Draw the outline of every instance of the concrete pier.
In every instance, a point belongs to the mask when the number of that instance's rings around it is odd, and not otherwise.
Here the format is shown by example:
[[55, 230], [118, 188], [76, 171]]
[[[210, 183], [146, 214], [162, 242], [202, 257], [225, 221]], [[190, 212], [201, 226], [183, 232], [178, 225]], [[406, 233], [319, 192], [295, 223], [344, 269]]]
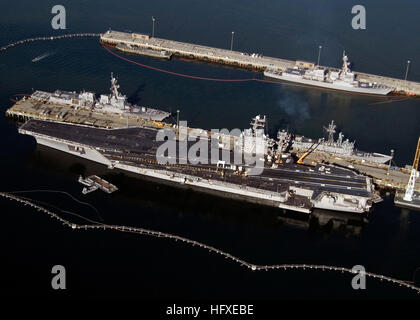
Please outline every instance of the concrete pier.
[[408, 201], [404, 200], [404, 198], [405, 192], [400, 190], [398, 191], [397, 191], [395, 195], [394, 200], [395, 205], [405, 208], [412, 209], [419, 211], [420, 211], [420, 192], [415, 192], [413, 195], [412, 201]]
[[[165, 122], [154, 121], [136, 116], [125, 116], [118, 114], [106, 112], [99, 110], [80, 107], [77, 109], [69, 105], [57, 104], [45, 101], [39, 100], [29, 96], [20, 99], [10, 108], [6, 112], [6, 117], [16, 120], [19, 122], [25, 122], [31, 119], [68, 123], [79, 125], [90, 126], [99, 128], [114, 129], [138, 127], [143, 127], [162, 128], [167, 129], [174, 128], [172, 124]], [[220, 133], [222, 134], [215, 135], [215, 138], [220, 138], [221, 142], [230, 141], [230, 146], [234, 147], [234, 142], [237, 137]], [[205, 130], [200, 129], [205, 135], [211, 136], [211, 132]], [[189, 132], [198, 128], [187, 127], [185, 132]], [[184, 140], [187, 137], [177, 137]], [[180, 127], [181, 132], [183, 127]]]
[[221, 49], [199, 45], [157, 38], [152, 38], [147, 35], [141, 34], [127, 33], [110, 30], [100, 36], [100, 40], [104, 44], [115, 46], [119, 44], [124, 44], [161, 51], [162, 50], [172, 53], [176, 56], [223, 64], [235, 66], [243, 68], [252, 69], [263, 71], [267, 68], [276, 68], [283, 69], [294, 66], [296, 62], [277, 58], [253, 56], [246, 53]]
[[[124, 44], [136, 47], [169, 52], [176, 56], [228, 65], [259, 71], [263, 71], [268, 68], [282, 70], [296, 66], [296, 61], [264, 56], [257, 54], [251, 54], [199, 45], [180, 42], [158, 38], [153, 38], [145, 34], [127, 33], [110, 30], [100, 35], [100, 40], [103, 44], [108, 45], [115, 46], [119, 44]], [[355, 72], [358, 79], [373, 82], [390, 87], [395, 89], [395, 93], [413, 95], [420, 95], [420, 83], [416, 82], [364, 73]]]
[[[372, 177], [374, 183], [379, 187], [385, 189], [392, 189], [404, 191], [407, 185], [411, 170], [404, 168], [394, 168], [388, 171], [388, 164], [383, 164], [364, 161], [353, 159], [347, 159], [332, 154], [328, 154], [314, 151], [303, 160], [306, 165], [311, 165], [313, 162], [320, 163], [324, 162], [354, 169], [363, 174]], [[415, 188], [420, 193], [420, 181], [416, 181]], [[301, 156], [304, 152], [300, 152], [296, 155]]]

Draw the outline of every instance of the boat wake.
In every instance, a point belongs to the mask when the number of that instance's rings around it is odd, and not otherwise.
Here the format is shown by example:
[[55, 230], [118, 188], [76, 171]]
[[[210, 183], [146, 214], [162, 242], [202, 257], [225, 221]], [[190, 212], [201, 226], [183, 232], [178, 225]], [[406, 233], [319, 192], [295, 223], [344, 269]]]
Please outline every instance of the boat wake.
[[39, 56], [38, 56], [33, 59], [32, 60], [33, 63], [35, 63], [42, 60], [47, 57], [55, 54], [57, 52], [48, 52], [43, 54]]

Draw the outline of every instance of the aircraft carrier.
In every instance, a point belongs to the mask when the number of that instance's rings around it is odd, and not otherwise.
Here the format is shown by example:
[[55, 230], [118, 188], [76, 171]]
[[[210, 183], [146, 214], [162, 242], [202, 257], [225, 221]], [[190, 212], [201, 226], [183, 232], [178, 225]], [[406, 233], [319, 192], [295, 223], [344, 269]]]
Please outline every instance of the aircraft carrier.
[[[315, 208], [363, 214], [369, 211], [373, 203], [381, 200], [374, 188], [371, 178], [359, 174], [349, 169], [328, 165], [305, 166], [294, 163], [277, 153], [277, 149], [273, 145], [273, 140], [264, 135], [264, 165], [261, 175], [249, 175], [250, 166], [246, 165], [230, 165], [222, 161], [195, 164], [182, 162], [178, 152], [174, 163], [163, 163], [157, 160], [157, 150], [163, 144], [156, 139], [159, 131], [164, 129], [145, 127], [137, 127], [113, 129], [99, 128], [83, 125], [70, 124], [54, 121], [37, 120], [31, 119], [19, 128], [19, 133], [34, 136], [38, 143], [70, 154], [106, 165], [110, 169], [117, 169], [131, 172], [158, 181], [217, 195], [309, 214]], [[241, 136], [256, 135], [255, 126], [264, 122], [260, 116], [253, 120], [254, 127], [243, 131]], [[178, 143], [183, 139], [179, 134], [179, 124], [167, 130], [175, 130], [175, 139]], [[243, 150], [255, 150], [255, 145], [250, 146], [243, 144]], [[215, 141], [210, 137], [207, 142], [210, 149]], [[195, 142], [186, 140], [189, 149]], [[230, 157], [235, 152], [230, 150]]]

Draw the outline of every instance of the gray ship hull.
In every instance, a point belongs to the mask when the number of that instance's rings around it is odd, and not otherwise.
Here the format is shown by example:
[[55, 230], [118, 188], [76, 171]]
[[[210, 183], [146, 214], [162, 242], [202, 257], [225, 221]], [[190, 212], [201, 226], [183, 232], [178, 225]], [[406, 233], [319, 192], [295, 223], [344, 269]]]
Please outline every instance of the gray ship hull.
[[[124, 163], [112, 162], [98, 152], [94, 148], [81, 144], [70, 141], [61, 140], [54, 137], [46, 136], [23, 130], [20, 133], [31, 135], [35, 137], [37, 143], [63, 152], [108, 166], [110, 169], [114, 168], [140, 175], [158, 182], [159, 181], [167, 183], [171, 185], [179, 185], [199, 191], [209, 193], [215, 195], [233, 199], [241, 199], [249, 202], [254, 203], [278, 207], [282, 209], [295, 211], [303, 213], [310, 213], [312, 209], [305, 207], [300, 208], [283, 203], [286, 199], [282, 196], [273, 196], [256, 191], [247, 190], [246, 192], [237, 186], [210, 180], [198, 180], [194, 176], [183, 174], [177, 175], [165, 170], [158, 170], [146, 168], [142, 168]], [[76, 149], [81, 151], [74, 151]]]
[[[354, 152], [347, 152], [339, 147], [330, 146], [325, 142], [320, 143], [314, 152], [317, 153], [324, 153], [330, 155], [347, 159], [357, 160], [383, 164], [387, 162], [393, 158], [389, 155], [378, 153], [370, 153], [358, 151]], [[315, 142], [301, 142], [293, 141], [292, 145], [292, 149], [298, 152], [306, 152]]]
[[[156, 142], [153, 138], [156, 134], [156, 130], [143, 128], [116, 129], [110, 130], [35, 120], [31, 120], [19, 129], [20, 133], [34, 136], [38, 143], [76, 156], [103, 164], [111, 168], [116, 168], [165, 182], [231, 198], [236, 198], [298, 212], [309, 213], [315, 208], [349, 212], [360, 214], [370, 210], [373, 197], [373, 191], [370, 179], [356, 174], [348, 170], [331, 167], [331, 174], [326, 176], [321, 172], [315, 172], [296, 166], [275, 169], [267, 168], [261, 176], [242, 176], [228, 170], [222, 176], [216, 166], [198, 166], [170, 167], [156, 163], [155, 156]], [[110, 135], [115, 138], [109, 140]]]
[[380, 95], [387, 95], [394, 89], [390, 88], [381, 87], [375, 88], [366, 88], [354, 86], [343, 82], [337, 83], [338, 82], [331, 83], [319, 81], [304, 79], [301, 77], [293, 75], [289, 75], [285, 73], [280, 74], [267, 71], [265, 71], [264, 76], [271, 78], [290, 82], [297, 83], [309, 86], [312, 86], [334, 90], [343, 91], [361, 94]]

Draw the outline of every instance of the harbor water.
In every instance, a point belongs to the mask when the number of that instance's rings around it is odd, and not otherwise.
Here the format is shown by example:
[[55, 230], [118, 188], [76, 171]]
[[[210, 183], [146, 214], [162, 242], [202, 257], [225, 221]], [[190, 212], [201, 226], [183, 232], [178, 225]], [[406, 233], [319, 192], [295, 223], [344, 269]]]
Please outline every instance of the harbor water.
[[[18, 135], [16, 124], [1, 116], [0, 121], [0, 191], [49, 190], [49, 192], [28, 192], [20, 194], [72, 219], [81, 219], [62, 211], [69, 211], [96, 221], [146, 228], [186, 237], [213, 246], [254, 264], [319, 264], [348, 267], [362, 265], [368, 271], [412, 282], [420, 262], [420, 212], [394, 207], [391, 193], [364, 218], [325, 211], [316, 211], [314, 217], [214, 197], [158, 184], [37, 145], [33, 137]], [[420, 101], [403, 97], [394, 98], [363, 96], [304, 87], [283, 83], [275, 84], [255, 82], [232, 83], [187, 79], [134, 65], [115, 57], [101, 47], [97, 37], [86, 37], [28, 43], [0, 52], [0, 103], [2, 114], [13, 104], [9, 99], [16, 94], [56, 90], [108, 92], [111, 71], [117, 77], [123, 93], [134, 103], [174, 112], [180, 109], [180, 119], [188, 121], [189, 126], [210, 129], [248, 128], [250, 119], [259, 113], [268, 117], [268, 131], [273, 138], [281, 128], [310, 137], [324, 137], [323, 126], [334, 120], [347, 139], [355, 140], [358, 149], [389, 154], [391, 149], [395, 150], [394, 164], [401, 166], [412, 163], [420, 130]], [[11, 4], [1, 3], [0, 46], [25, 38], [68, 33], [103, 32], [109, 29], [147, 33], [152, 33], [152, 15], [155, 19], [155, 35], [162, 38], [230, 49], [232, 30], [234, 50], [283, 58], [315, 61], [322, 44], [321, 64], [340, 67], [343, 49], [348, 54], [355, 71], [404, 78], [407, 59], [411, 61], [408, 79], [420, 82], [420, 45], [418, 41], [420, 4], [412, 1], [370, 1], [367, 7], [367, 30], [353, 30], [351, 26], [353, 1], [318, 1], [300, 0], [287, 3], [276, 1], [179, 1], [160, 0], [152, 2], [125, 1], [123, 5], [113, 1], [62, 1], [67, 13], [67, 30], [52, 30], [51, 25], [53, 1], [32, 2], [21, 0]], [[368, 278], [366, 290], [353, 290], [349, 274], [304, 270], [255, 272], [203, 249], [167, 239], [110, 231], [71, 230], [39, 212], [6, 199], [0, 199], [2, 209], [1, 256], [8, 272], [2, 274], [3, 294], [55, 297], [58, 293], [51, 289], [51, 267], [59, 264], [67, 267], [67, 289], [62, 295], [67, 297], [153, 299], [255, 299], [259, 300], [345, 298], [355, 299], [400, 298], [418, 299], [419, 295], [405, 288]], [[130, 55], [131, 60], [168, 71], [211, 78], [234, 79], [263, 77], [259, 74], [228, 67], [176, 59], [169, 61]], [[118, 187], [117, 193], [109, 194], [98, 191], [83, 196], [78, 180], [79, 174], [100, 176]], [[51, 190], [64, 191], [96, 208], [77, 202], [66, 195]]]

